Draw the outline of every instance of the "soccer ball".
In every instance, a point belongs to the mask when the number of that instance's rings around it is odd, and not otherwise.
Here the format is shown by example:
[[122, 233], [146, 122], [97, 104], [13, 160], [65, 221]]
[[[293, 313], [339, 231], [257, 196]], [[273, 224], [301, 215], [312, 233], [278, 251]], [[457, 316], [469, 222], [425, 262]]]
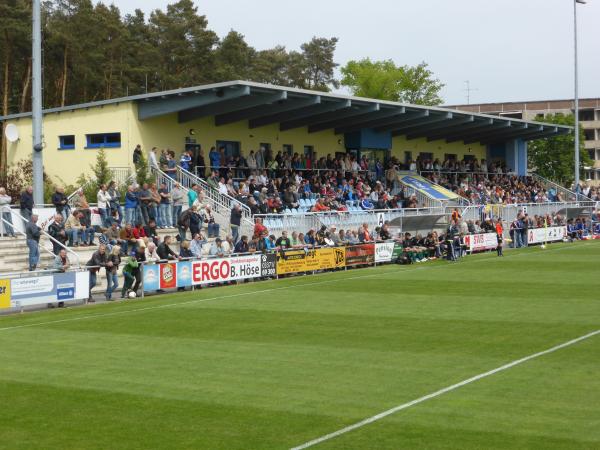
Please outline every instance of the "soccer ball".
[[133, 299], [137, 297], [137, 295], [135, 291], [130, 291], [128, 295], [129, 298]]
[[541, 249], [545, 249], [546, 247], [543, 243], [540, 247]]

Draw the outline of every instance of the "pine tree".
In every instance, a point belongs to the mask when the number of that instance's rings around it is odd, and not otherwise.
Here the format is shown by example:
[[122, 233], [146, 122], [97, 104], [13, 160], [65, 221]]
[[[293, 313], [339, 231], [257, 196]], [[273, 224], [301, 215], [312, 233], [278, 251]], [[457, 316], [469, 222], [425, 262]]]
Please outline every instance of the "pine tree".
[[135, 166], [136, 168], [136, 180], [138, 185], [141, 186], [149, 181], [148, 167], [148, 163], [146, 158], [143, 152], [142, 152], [138, 161]]
[[98, 152], [96, 156], [96, 161], [92, 168], [95, 178], [96, 187], [100, 188], [99, 187], [104, 184], [108, 184], [111, 180], [111, 172], [106, 158], [106, 154], [104, 148], [101, 148]]

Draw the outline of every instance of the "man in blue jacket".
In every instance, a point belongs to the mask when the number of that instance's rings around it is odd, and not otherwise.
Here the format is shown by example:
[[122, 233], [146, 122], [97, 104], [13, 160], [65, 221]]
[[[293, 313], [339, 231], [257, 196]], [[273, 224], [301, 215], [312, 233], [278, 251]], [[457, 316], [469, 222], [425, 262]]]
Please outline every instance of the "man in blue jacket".
[[130, 185], [125, 196], [125, 220], [126, 224], [134, 225], [137, 221], [136, 220], [136, 211], [139, 205], [139, 200], [134, 188], [132, 185]]
[[221, 164], [221, 155], [218, 150], [214, 147], [211, 147], [209, 154], [209, 157], [211, 166], [211, 170], [216, 171], [214, 170], [219, 171]]

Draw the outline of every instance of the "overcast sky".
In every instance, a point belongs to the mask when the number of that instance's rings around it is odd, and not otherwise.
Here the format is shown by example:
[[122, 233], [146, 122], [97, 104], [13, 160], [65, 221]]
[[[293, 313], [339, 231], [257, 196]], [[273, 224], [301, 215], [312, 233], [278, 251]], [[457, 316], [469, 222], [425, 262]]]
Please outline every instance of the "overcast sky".
[[[305, 0], [298, 2], [279, 0], [217, 0], [205, 1], [195, 0], [200, 13], [207, 16], [209, 27], [223, 37], [232, 28], [244, 34], [248, 43], [258, 49], [270, 48], [280, 43], [290, 49], [296, 49], [313, 36], [339, 38], [335, 61], [343, 65], [349, 60], [367, 57], [374, 59], [392, 59], [398, 64], [416, 64], [425, 60], [437, 76], [446, 84], [442, 94], [446, 104], [466, 103], [465, 79], [471, 82], [471, 103], [568, 98], [573, 98], [573, 0], [369, 0]], [[580, 96], [600, 98], [600, 0], [588, 0], [588, 5], [579, 5], [580, 69]], [[169, 0], [112, 0], [124, 14], [139, 8], [147, 13], [157, 8], [165, 8]]]

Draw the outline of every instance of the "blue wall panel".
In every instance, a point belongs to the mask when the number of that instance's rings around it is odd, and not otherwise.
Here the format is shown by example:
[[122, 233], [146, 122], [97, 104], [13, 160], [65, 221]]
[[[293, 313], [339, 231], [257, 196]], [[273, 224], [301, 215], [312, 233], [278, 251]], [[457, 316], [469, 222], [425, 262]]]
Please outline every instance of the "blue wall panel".
[[345, 134], [345, 147], [348, 149], [359, 149], [363, 148], [376, 149], [380, 149], [384, 150], [392, 148], [392, 136], [391, 132], [378, 133], [371, 129], [363, 129], [359, 131]]

